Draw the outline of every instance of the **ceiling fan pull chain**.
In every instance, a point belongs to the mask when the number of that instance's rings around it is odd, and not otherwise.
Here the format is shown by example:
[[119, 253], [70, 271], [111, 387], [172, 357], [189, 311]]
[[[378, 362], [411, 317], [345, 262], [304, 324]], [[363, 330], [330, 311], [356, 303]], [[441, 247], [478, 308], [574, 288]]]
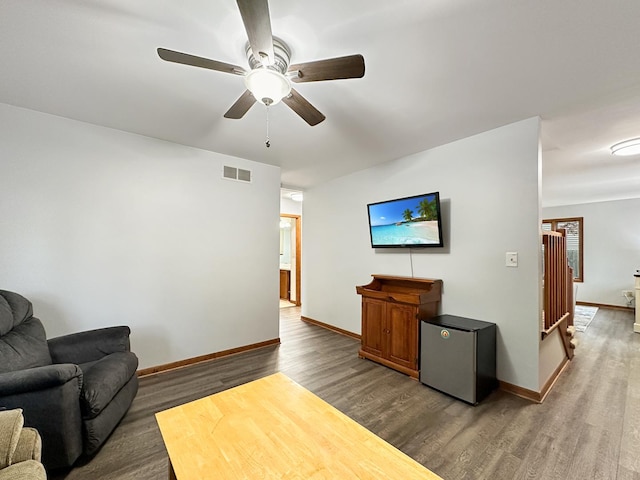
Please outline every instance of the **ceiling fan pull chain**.
[[268, 149], [270, 147], [269, 128], [269, 105], [266, 105], [266, 140], [265, 144]]

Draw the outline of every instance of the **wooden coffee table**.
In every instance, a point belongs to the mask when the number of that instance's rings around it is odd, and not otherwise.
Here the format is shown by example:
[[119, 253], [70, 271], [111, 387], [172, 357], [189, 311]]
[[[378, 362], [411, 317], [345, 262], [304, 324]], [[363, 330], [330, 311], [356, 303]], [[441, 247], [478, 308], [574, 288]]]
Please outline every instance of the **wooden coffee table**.
[[294, 479], [298, 480], [343, 479], [435, 480], [438, 476], [281, 373], [277, 373], [264, 378], [155, 414], [169, 455], [169, 479], [184, 480]]

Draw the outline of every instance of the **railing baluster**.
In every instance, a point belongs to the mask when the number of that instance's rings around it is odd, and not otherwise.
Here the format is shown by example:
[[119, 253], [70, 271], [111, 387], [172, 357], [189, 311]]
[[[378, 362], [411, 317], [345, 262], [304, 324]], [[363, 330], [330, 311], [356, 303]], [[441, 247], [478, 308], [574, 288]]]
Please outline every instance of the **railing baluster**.
[[562, 321], [568, 319], [570, 326], [573, 322], [573, 274], [568, 262], [566, 235], [564, 229], [557, 232], [543, 231], [542, 243], [544, 252], [544, 275], [543, 280], [544, 284], [543, 293], [544, 297], [543, 304], [543, 336], [549, 333]]

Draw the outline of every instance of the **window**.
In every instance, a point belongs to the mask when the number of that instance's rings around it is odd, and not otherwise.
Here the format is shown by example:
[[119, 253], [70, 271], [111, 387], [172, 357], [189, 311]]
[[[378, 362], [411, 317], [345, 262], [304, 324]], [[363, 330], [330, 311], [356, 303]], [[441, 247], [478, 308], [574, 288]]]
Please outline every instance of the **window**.
[[574, 281], [583, 283], [583, 217], [576, 217], [574, 218], [569, 218], [547, 219], [542, 221], [542, 230], [550, 231], [551, 230], [556, 231], [559, 229], [565, 229], [567, 241], [567, 251], [568, 261], [573, 270]]

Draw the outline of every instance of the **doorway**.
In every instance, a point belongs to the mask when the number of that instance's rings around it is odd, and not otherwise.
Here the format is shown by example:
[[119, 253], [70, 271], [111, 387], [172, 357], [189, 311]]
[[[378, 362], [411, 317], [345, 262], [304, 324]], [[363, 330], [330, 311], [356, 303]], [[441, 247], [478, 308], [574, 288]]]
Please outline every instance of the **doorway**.
[[281, 214], [280, 219], [280, 307], [301, 306], [300, 290], [301, 254], [301, 215]]

